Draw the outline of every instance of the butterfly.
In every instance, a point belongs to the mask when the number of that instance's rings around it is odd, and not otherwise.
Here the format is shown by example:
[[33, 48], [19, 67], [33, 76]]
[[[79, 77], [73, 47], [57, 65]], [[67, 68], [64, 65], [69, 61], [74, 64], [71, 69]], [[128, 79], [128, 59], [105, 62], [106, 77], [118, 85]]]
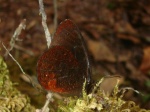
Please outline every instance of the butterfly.
[[40, 84], [45, 90], [58, 93], [67, 94], [80, 94], [82, 91], [83, 84], [86, 79], [86, 86], [90, 85], [91, 81], [91, 72], [89, 58], [84, 40], [78, 28], [71, 20], [67, 19], [65, 21], [61, 22], [56, 31], [53, 38], [51, 43], [49, 49], [42, 54], [39, 59], [37, 65], [37, 77]]

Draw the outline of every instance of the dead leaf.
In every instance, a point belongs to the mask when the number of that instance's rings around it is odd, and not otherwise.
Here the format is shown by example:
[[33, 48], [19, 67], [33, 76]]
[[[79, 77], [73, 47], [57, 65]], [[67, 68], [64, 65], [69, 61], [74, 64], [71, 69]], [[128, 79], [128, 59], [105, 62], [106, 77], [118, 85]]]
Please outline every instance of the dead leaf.
[[150, 16], [146, 15], [142, 18], [143, 23], [146, 25], [150, 25]]
[[118, 38], [132, 41], [133, 43], [137, 44], [141, 42], [139, 38], [131, 35], [127, 35], [118, 33], [117, 36]]
[[101, 61], [106, 61], [115, 62], [116, 60], [114, 55], [112, 51], [103, 43], [99, 41], [94, 41], [90, 40], [88, 41], [87, 41], [89, 48], [90, 51], [93, 55], [95, 60], [99, 61], [103, 60]]
[[118, 85], [122, 84], [124, 80], [124, 78], [120, 78], [113, 76], [115, 77], [108, 78], [110, 77], [106, 78], [105, 79], [102, 83], [100, 87], [102, 91], [103, 89], [105, 93], [110, 94], [112, 93], [110, 92], [112, 92], [114, 88], [117, 83], [117, 80], [119, 80], [119, 84]]
[[136, 80], [136, 81], [140, 82], [139, 85], [143, 85], [147, 79], [147, 77], [143, 74], [140, 72], [141, 71], [136, 68], [135, 67], [134, 65], [129, 62], [127, 62], [126, 65], [127, 68], [131, 73], [129, 77], [132, 79]]
[[33, 20], [28, 24], [26, 29], [29, 30], [34, 27], [37, 23], [37, 21], [35, 20]]
[[150, 14], [150, 5], [148, 4], [144, 6], [145, 11], [149, 14]]
[[140, 67], [140, 70], [145, 73], [148, 73], [146, 72], [150, 71], [150, 47], [148, 47], [144, 49], [144, 55], [142, 63]]
[[126, 21], [119, 21], [121, 22], [117, 22], [114, 27], [114, 30], [119, 33], [124, 33], [133, 34], [137, 34], [137, 31], [130, 25], [132, 24], [130, 24]]
[[87, 34], [89, 34], [95, 39], [99, 39], [101, 35], [106, 33], [107, 29], [106, 29], [105, 25], [101, 24], [88, 24], [84, 26], [85, 31], [86, 29]]
[[126, 53], [122, 53], [118, 54], [117, 58], [114, 56], [116, 55], [115, 51], [114, 51], [108, 47], [102, 42], [98, 41], [93, 41], [89, 39], [88, 38], [87, 43], [89, 47], [89, 49], [93, 56], [96, 61], [104, 61], [113, 62], [113, 63], [118, 61], [119, 62], [125, 62], [129, 60], [130, 60], [131, 56], [131, 52], [129, 51], [128, 53], [126, 50]]

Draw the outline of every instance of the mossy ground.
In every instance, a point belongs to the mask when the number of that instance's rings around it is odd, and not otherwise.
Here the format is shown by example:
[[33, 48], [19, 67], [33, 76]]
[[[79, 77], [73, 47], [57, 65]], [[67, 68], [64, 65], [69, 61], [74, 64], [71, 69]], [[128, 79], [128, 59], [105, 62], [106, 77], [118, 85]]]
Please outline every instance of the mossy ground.
[[10, 80], [9, 75], [9, 71], [8, 71], [6, 63], [4, 62], [2, 57], [0, 55], [0, 112], [34, 112], [35, 110], [36, 109], [32, 106], [31, 106], [29, 97], [24, 94], [23, 94], [18, 90], [15, 88], [15, 83], [12, 83]]

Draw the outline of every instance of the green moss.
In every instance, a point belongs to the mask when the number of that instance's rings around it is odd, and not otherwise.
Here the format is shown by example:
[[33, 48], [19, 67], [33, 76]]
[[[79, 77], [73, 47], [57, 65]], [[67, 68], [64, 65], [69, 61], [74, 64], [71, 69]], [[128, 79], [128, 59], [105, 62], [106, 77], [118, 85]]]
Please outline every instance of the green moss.
[[99, 88], [101, 83], [102, 83], [103, 79], [103, 77], [96, 85], [93, 90], [90, 94], [85, 94], [85, 92], [83, 89], [83, 96], [80, 98], [74, 97], [76, 98], [69, 97], [71, 98], [67, 98], [62, 102], [60, 102], [58, 108], [58, 112], [150, 112], [150, 110], [141, 109], [141, 108], [132, 101], [125, 101], [121, 98], [124, 96], [124, 92], [120, 93], [120, 90], [118, 88], [118, 82], [116, 85], [111, 95], [105, 94], [106, 93]]
[[25, 95], [21, 93], [15, 88], [15, 84], [10, 81], [9, 76], [9, 71], [8, 71], [6, 63], [4, 62], [2, 57], [0, 55], [0, 112], [34, 112], [35, 110], [35, 108], [34, 107], [30, 105], [30, 99]]

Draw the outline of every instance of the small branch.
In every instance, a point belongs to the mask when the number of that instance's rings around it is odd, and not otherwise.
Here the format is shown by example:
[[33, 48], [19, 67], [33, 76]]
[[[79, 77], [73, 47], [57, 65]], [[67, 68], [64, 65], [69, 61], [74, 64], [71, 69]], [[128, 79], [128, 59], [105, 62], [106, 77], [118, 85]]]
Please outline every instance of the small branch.
[[19, 50], [23, 51], [28, 54], [32, 56], [35, 54], [31, 51], [29, 50], [27, 50], [24, 48], [20, 46], [16, 45], [14, 45], [14, 49], [15, 48]]
[[46, 41], [47, 39], [47, 43], [48, 49], [51, 43], [51, 39], [52, 39], [48, 29], [48, 27], [46, 23], [47, 16], [46, 15], [44, 9], [43, 0], [39, 0], [39, 9], [40, 7], [39, 13], [41, 14], [42, 18], [42, 25], [44, 29], [45, 33]]
[[124, 94], [127, 90], [131, 90], [138, 94], [142, 95], [143, 97], [144, 95], [144, 94], [140, 92], [139, 91], [134, 89], [135, 88], [129, 87], [123, 87], [125, 88], [122, 88], [118, 91], [123, 93], [122, 94], [121, 96], [122, 98]]
[[37, 89], [41, 89], [38, 85], [33, 82], [31, 77], [25, 73], [21, 66], [15, 58], [10, 54], [8, 50], [2, 42], [2, 45], [7, 52], [8, 54], [19, 67], [21, 71], [23, 74], [24, 75], [28, 78], [33, 86], [34, 87]]
[[54, 8], [54, 30], [56, 30], [57, 26], [57, 0], [53, 0]]
[[3, 43], [2, 44], [4, 48], [12, 59], [14, 60], [12, 61], [16, 61], [15, 62], [19, 67], [21, 71], [24, 75], [26, 75], [24, 71], [20, 65], [15, 59], [9, 52], [8, 50]]
[[18, 38], [23, 28], [24, 30], [26, 26], [25, 23], [26, 25], [26, 19], [23, 19], [15, 31], [11, 39], [10, 44], [10, 49], [7, 50], [9, 51], [5, 53], [5, 57], [7, 57], [8, 53], [9, 52], [14, 48], [15, 42], [21, 40]]
[[52, 94], [53, 93], [49, 92], [48, 93], [46, 96], [47, 99], [44, 106], [42, 110], [42, 112], [46, 112], [46, 110], [49, 110], [48, 107], [50, 101], [52, 101]]
[[[39, 13], [41, 14], [42, 18], [42, 25], [44, 29], [45, 33], [46, 41], [47, 39], [47, 43], [48, 49], [51, 43], [51, 40], [52, 38], [48, 29], [48, 27], [46, 23], [47, 16], [46, 15], [44, 9], [43, 0], [39, 0], [39, 9], [40, 7]], [[47, 100], [46, 100], [45, 104], [42, 109], [37, 109], [36, 112], [48, 112], [49, 111], [49, 107], [48, 106], [51, 100], [52, 101], [53, 100], [52, 97], [53, 96], [51, 92], [48, 92], [47, 96]]]
[[36, 109], [36, 112], [49, 112], [49, 107], [48, 106], [51, 100], [52, 101], [53, 101], [52, 96], [53, 98], [53, 94], [51, 92], [47, 92], [49, 93], [46, 95], [46, 100], [45, 104], [42, 109]]

